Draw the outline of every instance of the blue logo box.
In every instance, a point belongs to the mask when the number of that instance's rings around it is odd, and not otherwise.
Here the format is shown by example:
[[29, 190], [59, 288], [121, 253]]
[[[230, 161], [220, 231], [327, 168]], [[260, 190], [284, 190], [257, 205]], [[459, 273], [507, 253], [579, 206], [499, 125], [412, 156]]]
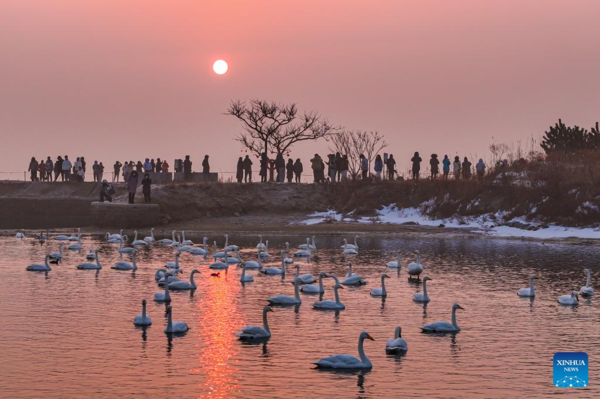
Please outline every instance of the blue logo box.
[[559, 352], [554, 355], [553, 362], [553, 369], [554, 383], [555, 387], [566, 388], [582, 388], [588, 386], [588, 355], [583, 352]]

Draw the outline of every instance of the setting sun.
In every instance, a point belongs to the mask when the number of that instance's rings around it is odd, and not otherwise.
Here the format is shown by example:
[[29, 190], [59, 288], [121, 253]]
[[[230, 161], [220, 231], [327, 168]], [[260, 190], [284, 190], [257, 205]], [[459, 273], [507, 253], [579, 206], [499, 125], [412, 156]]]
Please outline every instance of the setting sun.
[[213, 64], [213, 68], [214, 72], [220, 75], [224, 74], [227, 72], [228, 68], [228, 63], [223, 60], [218, 60]]

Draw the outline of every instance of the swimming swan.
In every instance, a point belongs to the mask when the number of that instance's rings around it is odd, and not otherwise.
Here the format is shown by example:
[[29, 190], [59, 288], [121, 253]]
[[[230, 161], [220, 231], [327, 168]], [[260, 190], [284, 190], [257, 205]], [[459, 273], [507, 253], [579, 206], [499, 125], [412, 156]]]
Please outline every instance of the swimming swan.
[[297, 305], [301, 305], [301, 299], [299, 295], [299, 281], [295, 279], [294, 286], [294, 298], [286, 295], [280, 295], [273, 297], [267, 299], [270, 305], [284, 306]]
[[[296, 265], [295, 267], [296, 269], [296, 273], [293, 281], [298, 280], [300, 285], [307, 284], [311, 284], [317, 281], [315, 279], [311, 274], [305, 274], [301, 276], [299, 274], [300, 269], [300, 265]], [[285, 263], [285, 260], [282, 261]]]
[[98, 250], [95, 250], [95, 259], [96, 263], [90, 263], [88, 262], [77, 265], [77, 269], [85, 269], [98, 270], [102, 268], [102, 267], [99, 260]]
[[358, 254], [358, 253], [357, 249], [351, 248], [348, 246], [347, 241], [348, 240], [344, 239], [344, 243], [343, 252], [345, 255], [353, 255]]
[[142, 299], [142, 314], [140, 315], [136, 315], [134, 319], [133, 324], [137, 326], [148, 326], [152, 324], [152, 322], [151, 318], [147, 315], [146, 310], [146, 299]]
[[300, 289], [300, 291], [306, 294], [323, 294], [324, 292], [323, 281], [323, 277], [325, 277], [327, 273], [323, 272], [319, 273], [318, 285], [315, 284], [311, 285], [303, 285]]
[[[261, 273], [269, 275], [280, 275], [285, 276], [286, 270], [286, 266], [282, 259], [281, 265], [281, 269], [274, 267], [270, 267], [263, 269], [260, 270]], [[282, 250], [282, 258], [283, 256], [284, 250], [283, 252]]]
[[364, 352], [363, 344], [365, 339], [374, 340], [367, 331], [362, 331], [359, 337], [358, 346], [358, 351], [360, 359], [350, 355], [340, 354], [323, 358], [318, 361], [313, 363], [319, 368], [340, 369], [372, 369], [372, 363], [367, 357]]
[[333, 275], [327, 273], [327, 277], [331, 277], [335, 279], [336, 283], [333, 288], [335, 297], [335, 301], [325, 300], [319, 301], [313, 304], [313, 309], [326, 310], [345, 310], [345, 305], [340, 302], [339, 296], [338, 289], [344, 289], [339, 283], [338, 279]]
[[164, 287], [164, 292], [159, 292], [154, 294], [154, 301], [159, 302], [171, 302], [171, 299], [169, 291], [169, 284], [165, 284]]
[[46, 255], [45, 258], [44, 265], [39, 264], [35, 264], [27, 266], [26, 269], [27, 271], [46, 272], [50, 271], [52, 270], [48, 263], [49, 258], [50, 260], [50, 255]]
[[591, 286], [591, 275], [589, 269], [588, 270], [587, 268], [582, 271], [586, 274], [587, 278], [585, 286], [581, 287], [580, 291], [580, 295], [585, 296], [591, 296], [594, 294], [594, 290]]
[[349, 271], [345, 279], [340, 283], [347, 286], [353, 286], [362, 285], [366, 284], [366, 281], [360, 276], [356, 274], [352, 273], [352, 265], [353, 264], [349, 263]]
[[244, 264], [243, 263], [242, 274], [240, 278], [240, 282], [244, 283], [245, 282], [250, 282], [254, 281], [254, 277], [251, 275], [247, 275], [246, 272], [247, 266]]
[[168, 320], [167, 325], [165, 328], [164, 332], [168, 334], [175, 333], [181, 333], [185, 332], [189, 330], [189, 328], [186, 323], [181, 321], [177, 321], [173, 322], [172, 319], [172, 309], [171, 305], [168, 305], [166, 311], [168, 315]]
[[264, 306], [263, 311], [263, 327], [257, 326], [249, 326], [242, 328], [241, 333], [236, 335], [240, 340], [252, 340], [269, 339], [271, 336], [271, 332], [269, 328], [267, 317], [267, 312], [274, 312], [270, 306]]
[[409, 275], [409, 279], [416, 275], [418, 279], [420, 275], [423, 271], [423, 267], [420, 263], [420, 254], [418, 250], [415, 250], [416, 260], [408, 265], [407, 271]]
[[144, 240], [146, 243], [150, 244], [155, 242], [156, 241], [154, 235], [154, 228], [151, 228], [150, 232], [150, 236], [145, 237]]
[[529, 279], [529, 287], [527, 288], [522, 288], [518, 290], [517, 294], [521, 297], [535, 297], [534, 282], [534, 278], [535, 280], [536, 276], [532, 274]]
[[391, 278], [386, 274], [385, 273], [381, 275], [381, 281], [382, 287], [380, 288], [375, 288], [371, 289], [370, 294], [371, 296], [378, 297], [385, 297], [387, 296], [387, 292], [385, 286], [385, 279], [387, 278]]
[[385, 349], [387, 354], [394, 354], [406, 352], [408, 349], [407, 343], [401, 336], [401, 328], [399, 325], [395, 330], [395, 334], [393, 339], [391, 338], [387, 341]]
[[137, 252], [137, 249], [136, 249], [132, 247], [123, 247], [123, 241], [120, 241], [119, 243], [119, 247], [118, 252], [122, 254], [125, 254]]
[[395, 268], [400, 269], [401, 267], [401, 254], [399, 253], [396, 261], [393, 261], [387, 262], [386, 266], [389, 268]]
[[190, 274], [190, 280], [189, 282], [183, 281], [178, 281], [168, 284], [170, 290], [182, 291], [183, 290], [195, 290], [197, 287], [194, 280], [194, 275], [200, 272], [196, 269], [193, 269]]
[[123, 261], [118, 261], [120, 262], [115, 263], [115, 265], [111, 267], [111, 269], [118, 270], [127, 271], [131, 270], [132, 271], [136, 271], [137, 269], [136, 259], [136, 255], [137, 254], [133, 253], [132, 258], [132, 262], [131, 264], [127, 262]]
[[358, 235], [355, 235], [354, 238], [354, 244], [347, 244], [347, 242], [345, 239], [345, 245], [342, 245], [341, 248], [344, 249], [351, 249], [358, 250], [359, 248], [357, 243]]
[[138, 240], [138, 231], [134, 231], [134, 240], [132, 243], [133, 246], [146, 246], [149, 244], [144, 240]]
[[558, 302], [562, 305], [571, 306], [577, 306], [579, 303], [579, 299], [578, 292], [576, 291], [572, 291], [571, 295], [564, 295], [558, 298]]
[[456, 319], [456, 310], [459, 309], [465, 310], [457, 303], [455, 303], [452, 308], [452, 324], [444, 321], [440, 321], [429, 324], [421, 327], [422, 332], [428, 333], [443, 332], [441, 333], [450, 332], [458, 332], [461, 330], [457, 324]]
[[297, 247], [300, 249], [314, 251], [318, 250], [317, 249], [315, 242], [315, 236], [312, 236], [312, 244], [310, 244], [310, 240], [311, 239], [307, 238], [307, 242], [306, 244], [302, 244]]
[[427, 293], [427, 281], [432, 280], [432, 279], [427, 276], [426, 275], [423, 279], [423, 292], [421, 293], [415, 293], [413, 296], [413, 301], [422, 303], [426, 303], [430, 301], [430, 298]]

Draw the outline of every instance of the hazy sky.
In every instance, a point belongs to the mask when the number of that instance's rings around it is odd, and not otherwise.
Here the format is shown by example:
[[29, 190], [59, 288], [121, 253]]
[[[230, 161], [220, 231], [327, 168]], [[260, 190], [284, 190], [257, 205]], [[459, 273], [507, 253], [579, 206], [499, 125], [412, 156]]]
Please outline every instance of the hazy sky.
[[[118, 160], [162, 157], [171, 160], [190, 154], [199, 169], [202, 155], [210, 153], [214, 169], [233, 170], [238, 156], [244, 155], [234, 137], [242, 129], [235, 118], [223, 115], [231, 99], [257, 98], [298, 103], [300, 109], [317, 110], [335, 123], [351, 129], [377, 130], [386, 136], [390, 151], [406, 165], [415, 149], [427, 158], [431, 153], [487, 156], [492, 137], [504, 143], [539, 136], [560, 117], [567, 123], [589, 127], [600, 118], [600, 1], [504, 0], [443, 1], [365, 0], [206, 1], [194, 0], [0, 0], [0, 132], [3, 154], [0, 158], [0, 171], [25, 171], [31, 156], [84, 155], [88, 162], [98, 158], [107, 166]], [[315, 152], [326, 153], [326, 141], [297, 145], [291, 156], [305, 159]], [[212, 63], [221, 57], [231, 65], [228, 74], [219, 77], [212, 72]]]

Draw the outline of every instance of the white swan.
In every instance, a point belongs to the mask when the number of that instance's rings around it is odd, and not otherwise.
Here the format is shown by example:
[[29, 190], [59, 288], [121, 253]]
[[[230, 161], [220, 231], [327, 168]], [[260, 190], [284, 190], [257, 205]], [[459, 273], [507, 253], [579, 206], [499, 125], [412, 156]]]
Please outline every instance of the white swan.
[[81, 240], [81, 234], [79, 234], [77, 238], [77, 240], [78, 242], [74, 244], [70, 244], [67, 248], [69, 250], [71, 250], [78, 251], [82, 249]]
[[241, 333], [236, 335], [240, 340], [252, 340], [269, 339], [271, 336], [271, 332], [269, 328], [267, 317], [267, 312], [274, 312], [270, 306], [264, 306], [263, 311], [263, 327], [257, 326], [249, 326], [242, 328]]
[[166, 263], [164, 267], [168, 269], [173, 269], [176, 271], [180, 271], [179, 260], [180, 255], [181, 254], [177, 253], [175, 255], [175, 261]]
[[324, 292], [323, 281], [323, 277], [325, 277], [327, 273], [323, 272], [319, 273], [318, 285], [315, 284], [311, 285], [303, 285], [300, 289], [301, 292], [308, 294], [323, 294]]
[[362, 285], [366, 284], [366, 281], [360, 276], [356, 274], [352, 273], [352, 265], [350, 261], [349, 266], [349, 271], [345, 279], [340, 283], [347, 286], [353, 286]]
[[158, 241], [159, 244], [168, 245], [172, 245], [175, 240], [175, 235], [176, 231], [174, 229], [172, 232], [172, 239], [162, 239]]
[[286, 245], [286, 249], [285, 254], [286, 252], [286, 256], [284, 259], [284, 263], [289, 264], [290, 264], [294, 262], [293, 258], [288, 257], [288, 255], [290, 251], [289, 242], [286, 242], [285, 245]]
[[169, 291], [169, 284], [165, 284], [164, 287], [164, 291], [162, 292], [158, 292], [154, 294], [154, 301], [159, 302], [171, 302], [171, 299]]
[[242, 264], [242, 274], [240, 278], [240, 282], [244, 283], [245, 282], [250, 282], [254, 281], [254, 277], [251, 275], [247, 275], [246, 272], [247, 267], [246, 264]]
[[148, 326], [152, 324], [152, 322], [151, 318], [147, 315], [146, 310], [146, 303], [147, 303], [146, 299], [142, 299], [142, 314], [140, 315], [136, 315], [134, 319], [133, 324], [137, 326]]
[[423, 267], [420, 263], [420, 254], [418, 250], [415, 250], [415, 252], [416, 260], [408, 265], [407, 271], [409, 275], [409, 279], [416, 275], [418, 279], [420, 275], [423, 271]]
[[79, 241], [81, 236], [81, 232], [80, 234], [81, 229], [79, 227], [77, 230], [77, 234], [74, 235], [69, 237], [69, 241]]
[[62, 261], [63, 257], [63, 250], [62, 252], [63, 247], [63, 243], [60, 243], [59, 246], [59, 250], [58, 252], [54, 252], [50, 254], [49, 253], [49, 257], [50, 261], [58, 262]]
[[387, 274], [383, 273], [381, 276], [381, 281], [382, 287], [380, 288], [375, 288], [371, 289], [370, 294], [371, 296], [378, 297], [385, 297], [387, 296], [387, 292], [385, 286], [385, 280], [386, 278], [390, 278]]
[[190, 280], [189, 282], [183, 281], [178, 281], [168, 284], [170, 290], [177, 290], [181, 291], [186, 290], [193, 290], [197, 289], [197, 287], [194, 280], [194, 275], [200, 272], [196, 269], [193, 269], [190, 274]]
[[110, 269], [126, 271], [132, 270], [130, 271], [136, 271], [137, 269], [136, 259], [136, 255], [137, 254], [133, 253], [132, 258], [132, 262], [131, 264], [127, 262], [124, 261], [120, 261], [116, 263]]
[[[311, 274], [305, 274], [301, 276], [300, 275], [299, 273], [300, 269], [300, 265], [296, 265], [295, 267], [296, 269], [296, 273], [293, 281], [299, 280], [299, 284], [301, 285], [306, 284], [311, 284], [317, 281], [315, 279]], [[283, 261], [285, 264], [285, 259]]]
[[145, 237], [144, 240], [146, 243], [151, 244], [155, 242], [156, 241], [154, 235], [154, 228], [151, 228], [150, 232], [150, 236]]
[[427, 276], [426, 275], [423, 279], [423, 292], [421, 293], [415, 293], [413, 296], [413, 301], [422, 303], [426, 303], [430, 301], [430, 297], [428, 296], [427, 289], [427, 281], [432, 280], [432, 279]]
[[372, 369], [372, 364], [365, 354], [363, 346], [364, 340], [367, 339], [374, 341], [367, 331], [362, 331], [359, 337], [358, 346], [358, 351], [360, 359], [350, 355], [340, 354], [323, 358], [318, 361], [313, 363], [319, 368], [340, 369]]
[[132, 243], [133, 246], [146, 246], [149, 244], [144, 240], [138, 240], [138, 231], [134, 231], [134, 240]]
[[406, 352], [408, 349], [407, 343], [401, 336], [401, 328], [399, 325], [395, 330], [394, 340], [391, 338], [387, 341], [385, 349], [387, 354], [394, 354]]
[[282, 256], [281, 269], [279, 269], [275, 267], [271, 267], [265, 268], [260, 270], [261, 273], [269, 275], [280, 275], [285, 276], [286, 270], [286, 266], [284, 262], [283, 261], [283, 252], [285, 251], [282, 251]]
[[527, 288], [522, 288], [518, 290], [517, 294], [521, 297], [535, 297], [534, 282], [534, 278], [535, 280], [536, 276], [532, 274], [529, 278], [529, 287]]
[[578, 292], [576, 291], [572, 291], [571, 295], [564, 295], [558, 298], [558, 302], [562, 305], [571, 306], [577, 306], [579, 303], [579, 299]]
[[456, 319], [456, 310], [459, 309], [465, 310], [457, 303], [455, 303], [452, 308], [452, 324], [444, 321], [435, 322], [421, 327], [422, 332], [429, 332], [433, 333], [438, 332], [458, 332], [461, 330], [457, 324]]
[[224, 250], [233, 251], [239, 251], [239, 246], [235, 245], [229, 245], [228, 241], [229, 235], [227, 234], [225, 234], [225, 241]]
[[185, 246], [192, 246], [195, 244], [190, 240], [186, 240], [185, 235], [185, 231], [182, 230], [182, 240], [181, 244]]
[[402, 254], [398, 253], [397, 259], [398, 260], [394, 261], [387, 262], [386, 266], [389, 268], [395, 268], [400, 269], [401, 267], [401, 255]]
[[294, 297], [289, 296], [285, 295], [280, 295], [273, 297], [267, 299], [270, 305], [282, 306], [299, 305], [301, 304], [301, 299], [299, 295], [299, 281], [295, 279], [294, 286]]
[[214, 260], [219, 259], [221, 259], [227, 257], [227, 253], [230, 251], [225, 251], [217, 252], [217, 242], [213, 240], [213, 244], [212, 248], [213, 254], [212, 256]]
[[90, 249], [86, 255], [86, 260], [94, 260], [95, 258], [95, 251], [94, 249]]
[[102, 268], [102, 267], [99, 260], [98, 250], [95, 250], [95, 259], [96, 263], [90, 263], [88, 262], [77, 265], [77, 269], [87, 269], [98, 270]]
[[16, 233], [15, 238], [20, 239], [26, 238], [25, 237], [25, 233], [24, 235], [23, 231], [20, 230]]
[[200, 256], [204, 256], [208, 255], [207, 244], [207, 237], [203, 237], [203, 246], [202, 248], [194, 247], [190, 248], [188, 251], [191, 255]]
[[177, 333], [181, 333], [185, 332], [189, 330], [189, 328], [186, 323], [181, 321], [177, 321], [173, 322], [172, 319], [172, 309], [171, 305], [168, 305], [166, 311], [168, 315], [168, 320], [167, 325], [165, 328], [164, 332], [168, 334]]
[[263, 238], [262, 235], [259, 235], [260, 242], [258, 243], [256, 248], [260, 250], [262, 250], [266, 248], [266, 246], [263, 242]]
[[176, 248], [180, 248], [178, 247], [182, 246], [181, 239], [181, 237], [178, 233], [177, 235], [177, 239], [171, 243], [171, 247]]
[[259, 256], [262, 258], [269, 258], [269, 242], [267, 239], [265, 242], [265, 246], [263, 249], [259, 249]]
[[304, 249], [294, 252], [293, 256], [296, 257], [310, 257], [311, 255], [311, 251], [309, 243], [311, 239], [307, 238], [307, 245], [306, 243], [307, 249]]
[[46, 255], [45, 258], [44, 265], [39, 264], [35, 264], [27, 266], [26, 269], [27, 271], [46, 272], [50, 271], [52, 270], [48, 263], [49, 258], [50, 260], [50, 255]]
[[355, 235], [354, 238], [354, 244], [347, 244], [347, 242], [348, 241], [344, 240], [345, 244], [340, 247], [343, 249], [351, 249], [358, 250], [359, 248], [357, 243], [358, 235]]
[[243, 266], [247, 268], [245, 269], [252, 270], [261, 270], [262, 268], [262, 264], [260, 255], [257, 255], [257, 261], [246, 261], [241, 264]]
[[122, 254], [127, 254], [137, 252], [137, 249], [136, 249], [132, 247], [123, 247], [123, 241], [120, 241], [119, 243], [119, 247], [118, 252]]
[[243, 263], [243, 262], [239, 254], [239, 251], [235, 249], [236, 257], [232, 257], [228, 256], [227, 258], [224, 258], [224, 261], [229, 264], [239, 264]]
[[346, 255], [353, 255], [358, 254], [358, 251], [355, 249], [349, 247], [345, 238], [344, 240], [344, 246], [343, 253]]
[[328, 274], [325, 276], [334, 278], [337, 281], [333, 288], [334, 292], [335, 300], [336, 301], [326, 300], [319, 301], [313, 304], [313, 309], [326, 310], [344, 310], [346, 306], [342, 303], [340, 301], [338, 289], [344, 289], [339, 283], [338, 279], [334, 275]]
[[[223, 261], [216, 261], [210, 264], [209, 267], [210, 269], [219, 270], [225, 270], [229, 268], [229, 265], [227, 261], [228, 260], [227, 251], [224, 251]], [[215, 260], [217, 259], [216, 257]]]
[[[167, 282], [170, 284], [175, 282], [182, 281], [177, 277], [175, 276], [170, 272], [163, 273], [159, 275], [161, 276], [160, 277], [157, 281], [158, 286], [160, 287], [164, 287], [164, 286]], [[160, 270], [156, 272], [158, 273]], [[156, 279], [156, 274], [155, 277]]]
[[588, 270], [587, 268], [582, 271], [586, 274], [587, 278], [585, 286], [581, 287], [580, 291], [580, 295], [585, 296], [591, 296], [594, 294], [594, 290], [591, 286], [591, 275], [589, 269]]
[[300, 249], [314, 251], [318, 250], [317, 249], [315, 242], [315, 236], [312, 236], [312, 245], [310, 242], [310, 238], [307, 238], [307, 242], [306, 244], [302, 244], [297, 247]]
[[63, 235], [58, 235], [54, 237], [55, 240], [60, 241], [67, 241], [69, 240], [69, 236]]
[[121, 229], [119, 234], [113, 234], [107, 233], [106, 238], [107, 236], [107, 242], [112, 244], [119, 243], [123, 241], [124, 241], [126, 236], [123, 236], [123, 230]]

